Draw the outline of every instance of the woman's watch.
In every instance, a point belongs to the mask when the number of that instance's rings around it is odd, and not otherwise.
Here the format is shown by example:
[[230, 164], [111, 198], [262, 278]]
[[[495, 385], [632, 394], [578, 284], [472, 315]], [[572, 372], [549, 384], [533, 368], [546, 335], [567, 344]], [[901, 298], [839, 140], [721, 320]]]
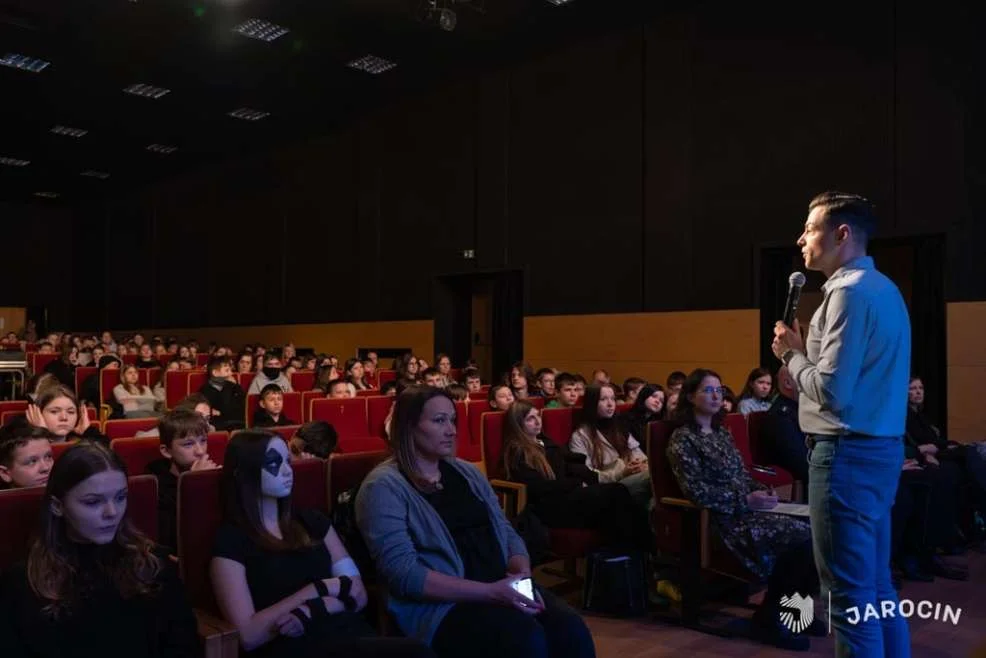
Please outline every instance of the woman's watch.
[[789, 364], [790, 360], [797, 351], [792, 348], [788, 348], [781, 356], [781, 360], [785, 365]]
[[352, 582], [350, 577], [343, 575], [338, 577], [340, 584], [339, 592], [337, 598], [344, 604], [344, 609], [348, 612], [352, 612], [356, 610], [357, 606], [356, 600], [351, 596]]

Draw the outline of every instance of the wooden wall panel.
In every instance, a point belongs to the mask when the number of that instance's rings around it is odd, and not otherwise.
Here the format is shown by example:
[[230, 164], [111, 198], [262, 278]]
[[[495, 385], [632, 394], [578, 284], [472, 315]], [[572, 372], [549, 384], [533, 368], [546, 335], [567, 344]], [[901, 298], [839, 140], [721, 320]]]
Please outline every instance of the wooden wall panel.
[[525, 357], [535, 368], [548, 366], [581, 373], [588, 378], [594, 368], [606, 368], [614, 380], [619, 382], [630, 376], [640, 376], [662, 384], [672, 370], [681, 370], [687, 372], [697, 367], [710, 367], [720, 373], [726, 384], [738, 391], [750, 370], [759, 363], [759, 312], [753, 308], [742, 310], [531, 317], [525, 318]]
[[947, 303], [946, 313], [947, 317], [948, 391], [948, 423], [950, 439], [965, 442], [986, 440], [986, 407], [983, 403], [982, 385], [986, 378], [986, 342], [983, 338], [983, 329], [986, 325], [986, 302]]

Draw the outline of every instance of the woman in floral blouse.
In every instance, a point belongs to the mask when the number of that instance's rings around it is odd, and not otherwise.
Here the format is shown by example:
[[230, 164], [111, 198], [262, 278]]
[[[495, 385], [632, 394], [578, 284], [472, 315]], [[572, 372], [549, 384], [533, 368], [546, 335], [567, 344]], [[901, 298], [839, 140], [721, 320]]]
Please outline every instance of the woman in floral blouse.
[[[767, 592], [753, 619], [754, 636], [762, 641], [789, 649], [807, 649], [808, 637], [793, 634], [781, 624], [780, 600], [782, 595], [817, 595], [818, 583], [813, 557], [809, 521], [804, 518], [769, 512], [777, 503], [776, 495], [750, 476], [727, 428], [721, 425], [723, 388], [720, 377], [711, 370], [697, 369], [687, 377], [680, 394], [677, 416], [684, 424], [673, 433], [668, 446], [667, 455], [677, 481], [683, 493], [690, 501], [709, 510], [713, 527], [729, 550], [756, 576], [767, 581]], [[817, 618], [807, 633], [825, 635], [825, 624]]]

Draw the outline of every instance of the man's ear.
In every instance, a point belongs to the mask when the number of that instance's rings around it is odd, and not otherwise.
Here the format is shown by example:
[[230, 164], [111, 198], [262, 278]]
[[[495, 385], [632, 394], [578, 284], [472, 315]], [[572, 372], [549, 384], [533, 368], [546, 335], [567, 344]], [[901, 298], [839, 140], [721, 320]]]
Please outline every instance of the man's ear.
[[163, 443], [159, 444], [159, 450], [163, 457], [168, 459], [172, 459], [172, 454], [168, 446]]
[[7, 466], [0, 465], [0, 479], [5, 483], [10, 484], [13, 480], [10, 470]]

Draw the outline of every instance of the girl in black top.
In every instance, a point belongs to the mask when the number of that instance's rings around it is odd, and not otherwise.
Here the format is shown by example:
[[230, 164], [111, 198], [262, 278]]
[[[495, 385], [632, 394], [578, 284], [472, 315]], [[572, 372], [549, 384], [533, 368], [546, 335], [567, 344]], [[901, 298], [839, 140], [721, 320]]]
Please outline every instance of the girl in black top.
[[665, 394], [663, 389], [660, 385], [646, 384], [640, 390], [633, 406], [621, 419], [626, 433], [636, 438], [646, 449], [647, 425], [651, 422], [662, 420], [665, 403]]
[[618, 483], [598, 483], [598, 474], [586, 466], [584, 455], [569, 452], [566, 447], [559, 446], [541, 432], [542, 424], [540, 411], [527, 400], [517, 400], [505, 413], [501, 462], [507, 479], [527, 486], [528, 504], [535, 515], [548, 527], [565, 528], [577, 527], [598, 529], [608, 538], [614, 547], [650, 550], [653, 544], [646, 513], [642, 507], [634, 504], [628, 488]]
[[66, 343], [62, 348], [60, 358], [47, 364], [44, 371], [51, 374], [55, 375], [61, 384], [71, 389], [75, 389], [75, 373], [78, 362], [79, 349], [70, 343]]
[[3, 639], [2, 653], [6, 657], [54, 658], [64, 656], [126, 656], [130, 658], [196, 658], [200, 651], [196, 622], [171, 561], [130, 523], [127, 505], [127, 474], [119, 457], [100, 444], [83, 442], [65, 452], [54, 465], [41, 506], [39, 536], [30, 549], [26, 563], [8, 571], [0, 588], [0, 635]]
[[217, 534], [210, 571], [216, 598], [223, 616], [237, 627], [242, 647], [251, 655], [287, 657], [312, 656], [429, 656], [431, 652], [414, 640], [378, 637], [360, 613], [368, 601], [360, 574], [327, 517], [314, 511], [291, 515], [291, 497], [293, 477], [288, 446], [279, 435], [253, 430], [238, 433], [227, 446], [222, 477], [224, 523]]
[[26, 414], [28, 423], [48, 430], [53, 434], [52, 442], [74, 441], [84, 439], [102, 442], [108, 446], [109, 440], [95, 427], [91, 426], [86, 409], [79, 405], [73, 392], [64, 386], [58, 385], [41, 389], [34, 403], [28, 406]]

